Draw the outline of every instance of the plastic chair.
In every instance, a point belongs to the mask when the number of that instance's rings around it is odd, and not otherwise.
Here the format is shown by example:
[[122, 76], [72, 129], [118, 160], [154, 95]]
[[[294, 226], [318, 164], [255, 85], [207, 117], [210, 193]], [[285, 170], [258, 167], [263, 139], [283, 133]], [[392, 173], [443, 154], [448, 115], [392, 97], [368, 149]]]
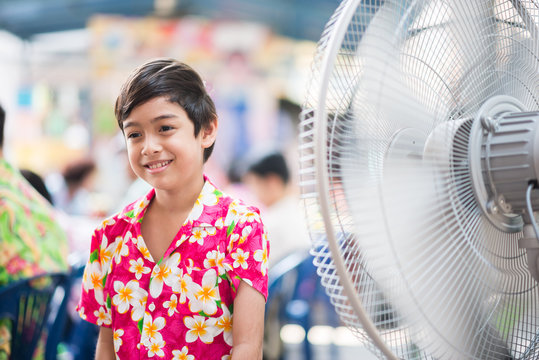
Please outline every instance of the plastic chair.
[[[31, 359], [42, 336], [44, 327], [49, 329], [45, 351], [45, 360], [56, 360], [56, 350], [59, 339], [57, 332], [61, 331], [64, 319], [65, 309], [69, 287], [69, 277], [67, 273], [49, 273], [21, 280], [0, 288], [0, 319], [8, 319], [12, 324], [11, 359], [23, 360]], [[58, 301], [57, 306], [53, 300], [55, 294]]]

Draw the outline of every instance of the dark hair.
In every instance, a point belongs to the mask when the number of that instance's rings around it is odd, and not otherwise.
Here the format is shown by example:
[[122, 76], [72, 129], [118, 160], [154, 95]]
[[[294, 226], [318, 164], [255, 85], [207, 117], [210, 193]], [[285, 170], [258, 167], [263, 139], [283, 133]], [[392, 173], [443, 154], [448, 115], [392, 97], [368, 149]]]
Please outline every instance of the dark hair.
[[24, 178], [51, 204], [53, 204], [53, 200], [51, 195], [46, 186], [44, 181], [42, 177], [36, 173], [28, 169], [21, 169], [20, 171]]
[[88, 158], [84, 158], [82, 159], [78, 159], [66, 165], [65, 169], [63, 170], [62, 174], [66, 183], [68, 187], [77, 186], [81, 184], [87, 176], [91, 174], [96, 168], [96, 164], [92, 159]]
[[1, 105], [0, 106], [0, 148], [4, 147], [3, 146], [4, 140], [4, 133], [5, 115], [6, 117], [5, 111]]
[[[189, 66], [174, 59], [164, 58], [149, 61], [134, 70], [123, 85], [115, 105], [115, 115], [120, 128], [123, 132], [123, 122], [129, 115], [134, 108], [154, 98], [164, 96], [171, 102], [177, 103], [183, 108], [194, 125], [194, 134], [196, 138], [202, 129], [208, 127], [217, 117], [215, 104], [207, 92], [203, 81], [197, 72]], [[213, 150], [214, 144], [204, 150], [204, 162], [208, 159]]]
[[289, 174], [289, 170], [284, 157], [281, 153], [273, 153], [263, 157], [249, 166], [248, 168], [248, 172], [264, 177], [271, 174], [274, 174], [280, 177], [285, 184], [288, 183], [290, 175]]

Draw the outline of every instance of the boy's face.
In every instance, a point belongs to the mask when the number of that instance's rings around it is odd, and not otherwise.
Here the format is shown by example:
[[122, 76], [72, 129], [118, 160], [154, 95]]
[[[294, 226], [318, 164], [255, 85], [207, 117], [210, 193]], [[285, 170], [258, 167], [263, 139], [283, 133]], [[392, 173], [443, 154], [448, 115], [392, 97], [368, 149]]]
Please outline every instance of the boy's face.
[[157, 97], [134, 108], [123, 123], [123, 128], [127, 149], [130, 164], [135, 174], [157, 189], [170, 190], [179, 190], [185, 188], [189, 184], [200, 181], [203, 170], [203, 150], [213, 144], [217, 131], [217, 124], [215, 120], [210, 128], [201, 130], [198, 136], [194, 137], [194, 125], [182, 107], [176, 103], [169, 102], [166, 97]]

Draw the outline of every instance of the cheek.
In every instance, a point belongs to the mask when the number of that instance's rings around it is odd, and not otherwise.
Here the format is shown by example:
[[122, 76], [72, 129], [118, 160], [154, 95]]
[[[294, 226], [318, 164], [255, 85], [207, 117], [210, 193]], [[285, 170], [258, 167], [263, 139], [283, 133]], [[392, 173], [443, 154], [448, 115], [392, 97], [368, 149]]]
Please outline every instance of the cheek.
[[133, 151], [133, 149], [128, 147], [127, 150], [128, 165], [134, 172], [138, 171], [136, 170], [138, 162], [138, 155], [137, 157], [136, 152]]

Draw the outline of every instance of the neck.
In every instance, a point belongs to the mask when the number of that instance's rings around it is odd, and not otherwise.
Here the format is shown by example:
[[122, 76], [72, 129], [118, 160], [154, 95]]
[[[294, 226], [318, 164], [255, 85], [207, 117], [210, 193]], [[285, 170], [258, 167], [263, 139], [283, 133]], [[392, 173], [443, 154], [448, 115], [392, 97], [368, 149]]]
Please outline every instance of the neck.
[[287, 193], [287, 189], [283, 187], [276, 187], [272, 192], [273, 196], [270, 198], [268, 200], [266, 205], [268, 206], [272, 206], [279, 202], [279, 201], [285, 197]]
[[188, 183], [188, 186], [176, 191], [169, 191], [156, 189], [155, 198], [152, 205], [161, 211], [165, 211], [171, 213], [182, 213], [191, 210], [197, 199], [204, 185], [204, 178], [200, 177], [199, 181], [193, 181]]

